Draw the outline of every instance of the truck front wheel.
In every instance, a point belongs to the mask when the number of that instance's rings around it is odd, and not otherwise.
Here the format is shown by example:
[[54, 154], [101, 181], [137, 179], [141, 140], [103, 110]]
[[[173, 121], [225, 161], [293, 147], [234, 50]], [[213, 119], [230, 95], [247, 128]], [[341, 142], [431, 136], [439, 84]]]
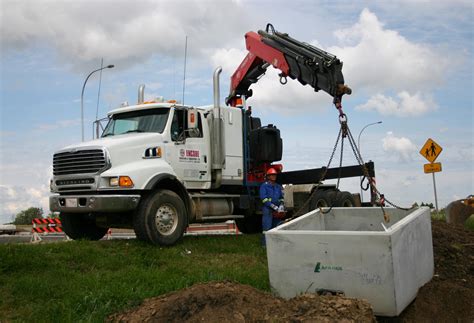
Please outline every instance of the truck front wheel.
[[186, 216], [186, 209], [182, 200], [177, 194], [169, 190], [162, 189], [153, 193], [144, 200], [140, 205], [134, 220], [134, 229], [137, 236], [140, 240], [145, 240], [154, 244], [167, 246], [175, 244], [183, 235], [187, 225]]
[[72, 239], [100, 240], [106, 233], [108, 229], [96, 225], [94, 216], [82, 214], [65, 213], [61, 213], [60, 216], [63, 231]]

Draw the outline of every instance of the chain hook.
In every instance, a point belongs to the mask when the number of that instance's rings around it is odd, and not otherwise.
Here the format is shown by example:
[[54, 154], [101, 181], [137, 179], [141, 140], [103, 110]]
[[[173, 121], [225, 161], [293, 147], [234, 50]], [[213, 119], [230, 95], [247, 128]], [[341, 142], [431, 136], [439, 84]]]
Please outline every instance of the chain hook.
[[339, 121], [341, 125], [342, 134], [342, 138], [346, 138], [348, 136], [348, 132], [347, 117], [345, 114], [341, 114], [339, 117]]

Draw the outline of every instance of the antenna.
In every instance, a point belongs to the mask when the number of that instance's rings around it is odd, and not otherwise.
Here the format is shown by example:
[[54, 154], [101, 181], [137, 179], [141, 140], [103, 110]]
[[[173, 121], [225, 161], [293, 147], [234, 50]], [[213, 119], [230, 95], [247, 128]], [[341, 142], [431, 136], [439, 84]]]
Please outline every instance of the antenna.
[[185, 89], [186, 72], [186, 68], [187, 50], [187, 41], [188, 37], [186, 34], [185, 45], [184, 62], [184, 66], [183, 83], [183, 88], [182, 99], [182, 103], [184, 106]]
[[173, 94], [172, 98], [176, 100], [177, 99], [176, 94], [176, 59], [177, 58], [173, 57]]
[[98, 120], [99, 101], [100, 94], [101, 88], [102, 68], [103, 70], [103, 57], [101, 60], [101, 66], [99, 82], [98, 92], [97, 99], [96, 115], [96, 119], [94, 120]]

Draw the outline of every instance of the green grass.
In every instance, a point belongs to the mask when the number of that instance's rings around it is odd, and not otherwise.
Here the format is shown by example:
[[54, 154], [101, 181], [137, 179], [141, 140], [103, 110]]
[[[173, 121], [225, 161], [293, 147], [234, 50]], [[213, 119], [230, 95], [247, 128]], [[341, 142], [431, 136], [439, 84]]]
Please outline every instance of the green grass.
[[446, 216], [445, 211], [444, 209], [440, 209], [442, 210], [432, 212], [431, 214], [431, 218], [434, 220], [446, 221]]
[[473, 214], [466, 220], [465, 224], [466, 228], [468, 228], [470, 230], [474, 231], [474, 214]]
[[[433, 220], [446, 221], [446, 218], [445, 209], [441, 209], [440, 211], [436, 212], [436, 211], [431, 214], [431, 217]], [[464, 224], [465, 227], [470, 230], [474, 231], [474, 214], [468, 218]]]
[[258, 235], [233, 236], [185, 237], [183, 241], [174, 247], [164, 248], [157, 247], [133, 240], [118, 240], [94, 242], [82, 241], [75, 241], [64, 243], [0, 245], [0, 321], [57, 322], [101, 322], [111, 313], [140, 304], [143, 299], [160, 295], [186, 287], [198, 282], [217, 280], [229, 280], [251, 285], [262, 290], [269, 290], [269, 284], [265, 249], [260, 248]]

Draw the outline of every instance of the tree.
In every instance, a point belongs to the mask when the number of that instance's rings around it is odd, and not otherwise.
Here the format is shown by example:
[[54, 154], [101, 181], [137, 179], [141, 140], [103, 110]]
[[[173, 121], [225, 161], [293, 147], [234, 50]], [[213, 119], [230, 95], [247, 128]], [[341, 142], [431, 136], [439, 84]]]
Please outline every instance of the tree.
[[43, 208], [31, 207], [27, 209], [19, 212], [15, 217], [15, 219], [14, 224], [19, 225], [31, 224], [33, 219], [36, 218], [43, 218]]
[[431, 208], [429, 209], [434, 209], [434, 207], [433, 203], [425, 203], [423, 202], [422, 201], [421, 206], [426, 206]]
[[49, 212], [48, 216], [46, 217], [54, 219], [58, 218], [59, 220], [59, 214], [61, 213], [57, 212]]

